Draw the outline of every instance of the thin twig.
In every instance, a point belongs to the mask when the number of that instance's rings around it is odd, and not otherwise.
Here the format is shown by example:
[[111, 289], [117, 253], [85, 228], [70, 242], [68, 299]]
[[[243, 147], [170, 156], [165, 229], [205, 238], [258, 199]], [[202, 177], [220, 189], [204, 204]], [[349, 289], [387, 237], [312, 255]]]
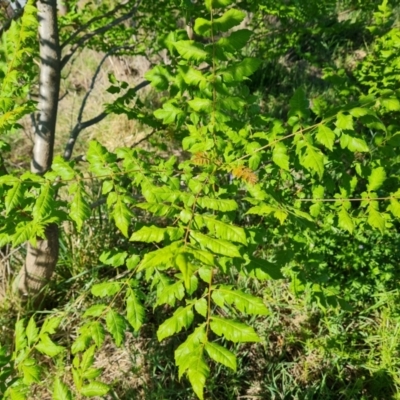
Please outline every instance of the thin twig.
[[[79, 134], [83, 130], [93, 125], [98, 123], [104, 119], [108, 114], [108, 113], [104, 111], [97, 116], [87, 121], [83, 122], [79, 121], [79, 116], [77, 123], [71, 132], [70, 137], [65, 147], [64, 154], [64, 160], [68, 160], [72, 157], [72, 152]], [[150, 82], [145, 80], [136, 86], [133, 90], [136, 92], [145, 87], [149, 85]], [[80, 118], [82, 117], [83, 109], [81, 114], [80, 110]]]
[[123, 22], [134, 15], [137, 10], [138, 4], [131, 12], [125, 14], [106, 25], [84, 35], [73, 45], [71, 47], [67, 54], [63, 58], [61, 62], [61, 68], [62, 70], [77, 50], [84, 45], [88, 41], [94, 37], [94, 36], [99, 35], [104, 33]]

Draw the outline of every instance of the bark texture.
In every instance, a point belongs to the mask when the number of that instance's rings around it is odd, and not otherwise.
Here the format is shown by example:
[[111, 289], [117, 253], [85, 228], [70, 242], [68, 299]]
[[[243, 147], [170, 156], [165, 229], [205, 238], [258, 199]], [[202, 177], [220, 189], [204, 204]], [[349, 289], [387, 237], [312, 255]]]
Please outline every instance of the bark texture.
[[[40, 59], [38, 118], [35, 134], [31, 166], [31, 171], [42, 176], [52, 165], [60, 81], [60, 50], [57, 21], [57, 0], [40, 0], [37, 2], [39, 23]], [[21, 294], [27, 297], [38, 294], [53, 274], [58, 258], [58, 227], [54, 224], [47, 227], [44, 238], [37, 238], [37, 245], [33, 246], [28, 242], [25, 264], [18, 275], [15, 284], [15, 289]]]

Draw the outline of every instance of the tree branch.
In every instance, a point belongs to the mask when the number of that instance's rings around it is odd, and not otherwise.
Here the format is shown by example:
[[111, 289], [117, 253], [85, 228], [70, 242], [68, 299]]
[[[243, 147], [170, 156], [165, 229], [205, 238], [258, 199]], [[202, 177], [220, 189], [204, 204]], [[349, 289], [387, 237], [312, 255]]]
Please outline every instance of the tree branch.
[[73, 45], [71, 47], [67, 54], [62, 58], [61, 65], [62, 70], [77, 50], [78, 49], [95, 36], [99, 35], [104, 33], [123, 22], [129, 18], [134, 15], [137, 10], [138, 5], [130, 12], [114, 20], [108, 24], [84, 35]]
[[119, 5], [113, 9], [102, 15], [94, 17], [85, 24], [75, 31], [65, 42], [61, 44], [61, 49], [63, 49], [74, 40], [77, 36], [88, 28], [90, 27], [90, 25], [104, 18], [110, 17], [114, 14], [121, 9], [123, 9], [129, 3], [124, 3]]
[[[122, 46], [111, 50], [105, 54], [103, 58], [100, 62], [92, 78], [91, 85], [82, 102], [78, 115], [76, 124], [72, 130], [68, 141], [65, 147], [63, 156], [65, 160], [70, 160], [75, 144], [80, 133], [83, 130], [102, 121], [109, 114], [104, 111], [95, 117], [87, 121], [82, 122], [83, 113], [88, 99], [94, 87], [96, 79], [101, 69], [101, 67], [109, 56], [116, 53], [117, 51], [125, 49], [132, 46]], [[145, 80], [136, 86], [133, 90], [136, 92], [143, 88], [151, 83]]]

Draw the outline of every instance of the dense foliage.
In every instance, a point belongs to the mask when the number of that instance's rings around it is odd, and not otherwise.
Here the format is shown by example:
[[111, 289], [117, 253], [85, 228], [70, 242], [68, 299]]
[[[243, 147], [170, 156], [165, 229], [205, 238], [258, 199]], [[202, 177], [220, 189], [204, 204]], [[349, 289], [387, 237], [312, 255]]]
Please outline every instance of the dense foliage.
[[[28, 241], [34, 244], [49, 224], [72, 225], [74, 231], [63, 238], [66, 253], [59, 263], [58, 279], [51, 287], [45, 315], [26, 306], [16, 320], [12, 343], [6, 336], [0, 348], [0, 395], [6, 399], [29, 399], [42, 378], [50, 379], [53, 400], [105, 396], [113, 386], [102, 382], [102, 370], [95, 365], [96, 356], [110, 336], [118, 348], [132, 332], [138, 338], [142, 329], [151, 330], [165, 347], [178, 379], [189, 382], [197, 398], [237, 398], [249, 385], [245, 377], [233, 386], [234, 377], [259, 368], [270, 381], [258, 376], [261, 398], [391, 398], [400, 386], [396, 371], [399, 366], [398, 284], [400, 193], [398, 165], [400, 93], [397, 84], [400, 74], [400, 30], [393, 24], [397, 15], [388, 2], [362, 4], [351, 0], [339, 7], [336, 1], [300, 2], [293, 0], [281, 5], [271, 1], [206, 0], [202, 2], [165, 1], [166, 18], [159, 18], [159, 1], [135, 9], [134, 24], [118, 25], [103, 34], [102, 27], [117, 21], [109, 1], [98, 8], [99, 20], [88, 14], [91, 3], [80, 9], [76, 3], [59, 22], [67, 63], [89, 31], [85, 46], [101, 52], [153, 56], [166, 52], [165, 63], [158, 62], [145, 76], [156, 93], [156, 110], [127, 83], [110, 74], [108, 92], [119, 95], [113, 104], [105, 105], [106, 113], [125, 114], [158, 134], [151, 148], [119, 148], [112, 152], [96, 140], [89, 143], [85, 158], [71, 159], [55, 156], [51, 171], [41, 176], [7, 166], [0, 177], [0, 245], [15, 248]], [[36, 83], [36, 9], [33, 1], [25, 5], [23, 17], [3, 34], [0, 132], [3, 166], [7, 165], [7, 136], [18, 131], [20, 119], [35, 109], [31, 94]], [[75, 250], [68, 246], [69, 235], [84, 238], [91, 226], [112, 232], [98, 233], [97, 260], [84, 262], [80, 271], [63, 272], [63, 265]], [[74, 299], [61, 299], [62, 285], [80, 284]], [[177, 391], [157, 398], [191, 398], [192, 394], [175, 381]], [[308, 356], [295, 367], [288, 367], [303, 352]], [[378, 353], [372, 326], [379, 324]], [[368, 356], [357, 351], [361, 347], [375, 350]], [[174, 155], [166, 154], [166, 144], [174, 148]], [[365, 320], [375, 318], [373, 325], [366, 325]], [[77, 325], [69, 328], [70, 319]]]

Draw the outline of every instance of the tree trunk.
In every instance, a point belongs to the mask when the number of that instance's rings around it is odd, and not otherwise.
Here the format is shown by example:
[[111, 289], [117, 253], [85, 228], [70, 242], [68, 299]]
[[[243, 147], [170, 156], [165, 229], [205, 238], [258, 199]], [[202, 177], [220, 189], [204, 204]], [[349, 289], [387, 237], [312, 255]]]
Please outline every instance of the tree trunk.
[[[34, 144], [31, 166], [32, 173], [41, 175], [50, 169], [52, 163], [60, 83], [60, 51], [57, 21], [57, 0], [40, 0], [37, 2], [39, 23], [40, 59], [40, 68], [38, 114], [38, 121], [35, 133]], [[45, 231], [45, 238], [37, 238], [37, 246], [28, 243], [25, 263], [18, 276], [15, 283], [15, 288], [21, 295], [30, 297], [38, 294], [53, 274], [58, 258], [58, 226], [51, 224]]]

